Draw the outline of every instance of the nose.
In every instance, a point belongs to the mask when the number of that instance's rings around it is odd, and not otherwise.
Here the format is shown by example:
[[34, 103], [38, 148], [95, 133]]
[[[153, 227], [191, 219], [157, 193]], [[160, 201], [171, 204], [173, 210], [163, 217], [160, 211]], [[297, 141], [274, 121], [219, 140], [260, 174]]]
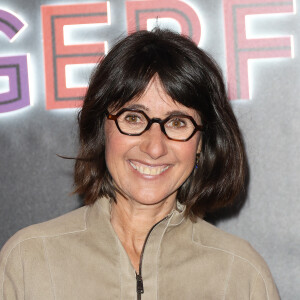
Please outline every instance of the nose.
[[148, 155], [153, 159], [157, 159], [167, 154], [167, 138], [161, 130], [160, 125], [156, 123], [155, 123], [142, 135], [141, 136], [142, 140], [140, 144], [140, 150]]

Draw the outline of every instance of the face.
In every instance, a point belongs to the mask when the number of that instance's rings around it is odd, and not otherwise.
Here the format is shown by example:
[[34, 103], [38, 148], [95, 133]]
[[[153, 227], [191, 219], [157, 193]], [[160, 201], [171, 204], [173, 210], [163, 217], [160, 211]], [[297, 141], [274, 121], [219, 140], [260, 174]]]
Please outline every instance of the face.
[[[119, 132], [114, 121], [110, 120], [106, 120], [105, 127], [106, 149], [106, 164], [116, 186], [126, 198], [137, 203], [149, 205], [159, 203], [163, 201], [175, 202], [177, 191], [193, 170], [197, 151], [200, 152], [201, 144], [199, 131], [189, 140], [185, 142], [181, 142], [169, 140], [162, 132], [158, 123], [154, 123], [149, 130], [138, 136], [128, 136]], [[151, 118], [159, 118], [164, 119], [176, 111], [193, 117], [197, 124], [201, 124], [200, 118], [196, 111], [183, 105], [173, 101], [171, 97], [165, 92], [158, 79], [154, 79], [149, 84], [145, 92], [142, 96], [127, 103], [124, 107], [135, 108], [143, 111]], [[117, 193], [117, 200], [122, 196]]]

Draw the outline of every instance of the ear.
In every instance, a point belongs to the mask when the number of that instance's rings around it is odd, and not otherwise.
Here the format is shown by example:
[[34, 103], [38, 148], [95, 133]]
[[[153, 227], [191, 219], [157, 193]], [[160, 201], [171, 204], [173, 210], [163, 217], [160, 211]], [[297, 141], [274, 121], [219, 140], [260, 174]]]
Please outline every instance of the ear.
[[200, 154], [202, 147], [202, 138], [200, 138], [198, 143], [197, 152], [195, 153]]

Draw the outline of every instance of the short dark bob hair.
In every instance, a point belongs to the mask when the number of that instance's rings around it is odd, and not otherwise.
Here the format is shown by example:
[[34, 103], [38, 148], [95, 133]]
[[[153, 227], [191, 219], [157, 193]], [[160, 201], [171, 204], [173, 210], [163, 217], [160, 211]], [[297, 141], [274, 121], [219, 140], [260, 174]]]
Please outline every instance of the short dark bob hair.
[[129, 101], [142, 95], [152, 78], [157, 76], [168, 95], [177, 102], [196, 110], [200, 116], [205, 129], [202, 135], [202, 147], [198, 165], [179, 189], [177, 195], [177, 200], [186, 206], [186, 213], [192, 220], [234, 203], [236, 197], [244, 186], [246, 167], [245, 151], [237, 122], [229, 103], [221, 72], [219, 68], [213, 59], [188, 38], [168, 30], [156, 28], [152, 31], [141, 31], [134, 33], [119, 41], [97, 66], [91, 78], [81, 111], [78, 116], [80, 135], [80, 148], [75, 164], [75, 192], [84, 196], [85, 205], [92, 204], [100, 197], [104, 196], [116, 201], [116, 189], [107, 168], [105, 160], [105, 148], [104, 125], [106, 118], [105, 111], [109, 108], [117, 110], [124, 106]]

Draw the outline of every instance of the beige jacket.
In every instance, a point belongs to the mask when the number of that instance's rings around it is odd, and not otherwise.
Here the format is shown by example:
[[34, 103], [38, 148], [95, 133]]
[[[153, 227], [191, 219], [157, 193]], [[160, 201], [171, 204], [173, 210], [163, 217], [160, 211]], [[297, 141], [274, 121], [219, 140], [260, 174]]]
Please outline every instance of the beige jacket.
[[[137, 299], [137, 288], [136, 275], [128, 257], [110, 223], [110, 202], [106, 199], [100, 199], [93, 206], [83, 207], [63, 216], [50, 221], [23, 229], [11, 238], [3, 248], [0, 255], [0, 300], [28, 299], [33, 300], [56, 300]], [[168, 299], [239, 300], [249, 299], [254, 300], [279, 299], [275, 284], [265, 262], [248, 243], [222, 231], [202, 220], [194, 223], [183, 217], [183, 212], [174, 211], [165, 219], [154, 227], [146, 243], [142, 261], [142, 274], [144, 292], [141, 296], [142, 300]]]

